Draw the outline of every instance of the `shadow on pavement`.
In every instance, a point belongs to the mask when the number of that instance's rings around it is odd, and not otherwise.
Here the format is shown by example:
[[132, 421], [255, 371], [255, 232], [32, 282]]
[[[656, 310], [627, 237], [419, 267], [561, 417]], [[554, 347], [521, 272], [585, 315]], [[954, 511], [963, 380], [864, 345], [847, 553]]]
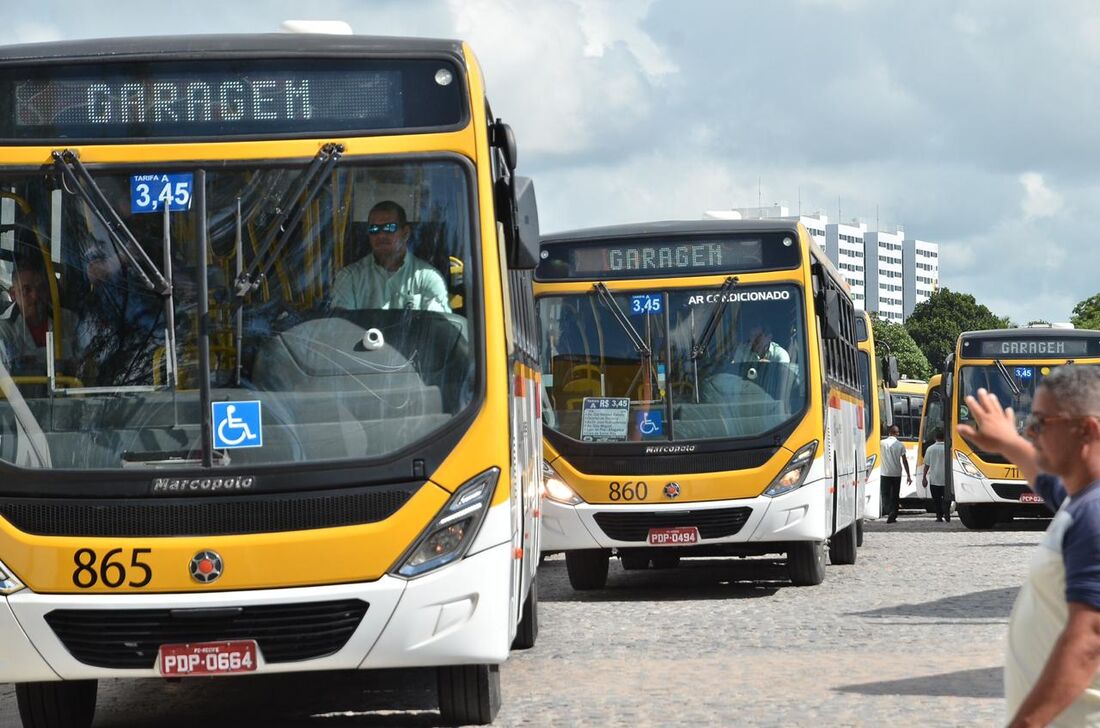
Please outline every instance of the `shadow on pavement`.
[[942, 674], [843, 686], [834, 689], [839, 692], [854, 693], [865, 695], [920, 696], [975, 698], [999, 698], [1003, 696], [1002, 667], [997, 667], [966, 670]]
[[95, 728], [133, 728], [155, 725], [159, 728], [239, 728], [256, 725], [287, 727], [308, 726], [365, 726], [423, 727], [440, 725], [434, 671], [428, 669], [402, 670], [323, 672], [228, 678], [195, 678], [173, 683], [156, 680], [125, 681], [125, 690], [119, 690], [114, 681], [101, 681]]
[[[908, 516], [903, 512], [895, 523], [887, 523], [884, 518], [865, 522], [865, 533], [885, 533], [889, 532], [908, 533], [928, 533], [938, 531], [947, 533], [958, 532], [971, 532], [958, 519], [957, 514], [953, 514], [951, 522], [937, 522], [934, 516], [926, 514]], [[1050, 524], [1050, 518], [1030, 518], [1028, 519], [1015, 519], [1011, 522], [999, 523], [992, 528], [973, 531], [973, 533], [1016, 532], [1043, 532]]]
[[1008, 619], [1019, 587], [1011, 587], [981, 591], [946, 597], [927, 602], [914, 604], [903, 604], [861, 612], [850, 613], [850, 616], [883, 617], [918, 617], [961, 620], [988, 619]]
[[546, 561], [539, 568], [539, 600], [545, 602], [680, 601], [747, 599], [773, 596], [781, 588], [793, 588], [788, 578], [785, 559], [684, 559], [673, 569], [622, 570], [618, 558], [612, 558], [606, 587], [600, 590], [576, 591], [569, 585], [564, 559]]

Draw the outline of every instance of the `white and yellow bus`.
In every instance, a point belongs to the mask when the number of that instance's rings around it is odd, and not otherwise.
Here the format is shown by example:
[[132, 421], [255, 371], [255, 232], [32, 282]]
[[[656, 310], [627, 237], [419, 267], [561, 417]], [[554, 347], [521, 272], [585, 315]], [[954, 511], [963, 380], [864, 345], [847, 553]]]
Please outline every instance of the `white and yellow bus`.
[[[898, 384], [897, 362], [893, 356], [887, 356], [880, 362], [876, 356], [872, 322], [867, 312], [858, 310], [856, 324], [860, 363], [861, 388], [863, 393], [864, 432], [866, 439], [866, 481], [864, 518], [875, 519], [882, 516], [881, 479], [881, 441], [892, 421], [892, 412], [889, 403], [888, 388]], [[858, 545], [862, 545], [863, 531], [861, 519], [857, 541]]]
[[[541, 454], [537, 342], [530, 282], [539, 247], [533, 187], [515, 174], [514, 135], [489, 110], [478, 65], [467, 44], [455, 41], [275, 34], [74, 41], [0, 48], [0, 273], [18, 306], [28, 277], [52, 303], [51, 324], [33, 323], [30, 303], [0, 324], [28, 327], [37, 345], [0, 356], [0, 682], [14, 682], [24, 726], [90, 726], [100, 679], [437, 666], [440, 707], [445, 722], [490, 723], [500, 705], [499, 668], [513, 646], [531, 647], [537, 631], [538, 516]], [[354, 284], [334, 301], [341, 279]]]
[[947, 363], [943, 386], [945, 444], [947, 448], [946, 471], [948, 493], [953, 495], [960, 520], [969, 529], [986, 529], [1019, 515], [1050, 516], [1050, 511], [1029, 488], [1016, 467], [1000, 454], [982, 451], [957, 434], [954, 429], [957, 422], [973, 422], [965, 398], [983, 388], [997, 396], [1003, 406], [1012, 408], [1020, 429], [1030, 413], [1033, 396], [1042, 379], [1055, 367], [1068, 364], [1094, 366], [1100, 364], [1100, 331], [1045, 328], [1024, 328], [966, 332], [959, 336], [954, 354]]
[[674, 566], [682, 556], [786, 554], [791, 581], [802, 586], [824, 580], [827, 545], [833, 563], [855, 563], [859, 520], [863, 517], [866, 455], [855, 312], [845, 283], [802, 226], [793, 222], [701, 221], [652, 223], [576, 231], [543, 238], [535, 287], [542, 335], [546, 477], [543, 519], [543, 549], [564, 552], [570, 581], [577, 590], [603, 587], [613, 553], [627, 569]]
[[907, 483], [903, 474], [900, 492], [900, 505], [911, 507], [929, 507], [931, 495], [928, 489], [924, 488], [916, 474], [918, 455], [918, 442], [921, 417], [927, 385], [924, 380], [902, 377], [888, 391], [892, 412], [892, 423], [899, 428], [900, 433], [898, 438], [905, 446], [906, 456], [913, 483]]

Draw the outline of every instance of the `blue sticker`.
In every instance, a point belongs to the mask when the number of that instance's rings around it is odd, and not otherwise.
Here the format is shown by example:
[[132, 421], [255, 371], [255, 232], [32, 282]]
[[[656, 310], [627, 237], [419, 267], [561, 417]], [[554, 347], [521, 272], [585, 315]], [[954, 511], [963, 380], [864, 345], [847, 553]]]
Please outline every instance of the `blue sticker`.
[[631, 303], [630, 308], [631, 314], [637, 315], [648, 314], [658, 314], [662, 312], [663, 308], [663, 300], [661, 294], [643, 294], [631, 296]]
[[224, 449], [258, 447], [263, 446], [262, 430], [261, 401], [212, 402], [212, 439], [214, 449]]
[[1031, 379], [1033, 376], [1033, 368], [1029, 367], [1015, 367], [1015, 374], [1016, 378], [1021, 379]]
[[636, 423], [640, 434], [647, 437], [652, 436], [663, 436], [664, 432], [663, 427], [663, 412], [659, 410], [654, 410], [650, 411], [643, 411], [637, 413]]
[[190, 209], [193, 186], [193, 176], [190, 172], [178, 174], [148, 174], [131, 176], [131, 213], [144, 213], [163, 212], [165, 206], [170, 211], [185, 211]]

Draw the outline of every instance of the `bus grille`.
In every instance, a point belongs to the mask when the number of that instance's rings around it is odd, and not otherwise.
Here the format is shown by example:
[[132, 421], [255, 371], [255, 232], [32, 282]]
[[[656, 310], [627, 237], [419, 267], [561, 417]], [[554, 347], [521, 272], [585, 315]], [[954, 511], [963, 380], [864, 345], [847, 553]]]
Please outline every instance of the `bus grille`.
[[111, 669], [149, 669], [155, 667], [160, 645], [235, 640], [255, 640], [266, 662], [279, 663], [313, 659], [333, 654], [342, 648], [359, 625], [368, 608], [367, 602], [353, 599], [315, 603], [249, 606], [237, 608], [191, 609], [99, 610], [54, 610], [45, 615], [45, 620], [71, 654], [83, 664]]
[[1031, 492], [1030, 488], [1025, 483], [992, 483], [992, 488], [996, 494], [1001, 498], [1012, 500], [1019, 500], [1022, 494]]
[[374, 487], [320, 492], [239, 497], [139, 499], [116, 500], [6, 499], [0, 501], [0, 515], [23, 533], [46, 536], [115, 537], [202, 536], [236, 535], [316, 529], [376, 522], [386, 519], [400, 509], [420, 484], [413, 486]]
[[675, 455], [585, 456], [570, 454], [565, 456], [571, 466], [582, 473], [594, 475], [644, 476], [649, 475], [672, 475], [692, 473], [712, 473], [755, 468], [763, 465], [776, 453], [776, 448], [759, 448], [740, 451]]
[[657, 512], [601, 512], [594, 514], [595, 521], [609, 538], [619, 541], [647, 541], [649, 529], [654, 528], [685, 527], [698, 527], [700, 538], [709, 539], [731, 536], [738, 533], [747, 521], [752, 511], [749, 507], [689, 511]]

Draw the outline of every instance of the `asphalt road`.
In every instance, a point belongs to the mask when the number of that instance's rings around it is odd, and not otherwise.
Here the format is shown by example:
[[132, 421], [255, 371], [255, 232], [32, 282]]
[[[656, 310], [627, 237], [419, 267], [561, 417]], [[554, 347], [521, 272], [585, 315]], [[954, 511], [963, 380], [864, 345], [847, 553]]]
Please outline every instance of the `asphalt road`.
[[[892, 525], [869, 523], [856, 566], [829, 566], [825, 584], [807, 589], [789, 586], [780, 561], [694, 559], [673, 570], [624, 572], [614, 560], [607, 590], [579, 593], [570, 588], [561, 556], [549, 558], [539, 571], [541, 632], [535, 649], [514, 655], [502, 671], [504, 702], [497, 726], [636, 726], [677, 724], [759, 726], [995, 725], [1002, 721], [1001, 674], [1003, 641], [1010, 609], [1029, 557], [1047, 522], [1020, 522], [988, 532], [967, 531], [957, 522], [939, 525], [928, 515], [911, 513]], [[288, 726], [429, 726], [438, 724], [433, 673], [421, 670], [380, 673], [335, 673], [181, 681], [111, 681], [101, 683], [95, 726], [102, 728]], [[0, 727], [20, 726], [12, 686], [0, 686]]]

